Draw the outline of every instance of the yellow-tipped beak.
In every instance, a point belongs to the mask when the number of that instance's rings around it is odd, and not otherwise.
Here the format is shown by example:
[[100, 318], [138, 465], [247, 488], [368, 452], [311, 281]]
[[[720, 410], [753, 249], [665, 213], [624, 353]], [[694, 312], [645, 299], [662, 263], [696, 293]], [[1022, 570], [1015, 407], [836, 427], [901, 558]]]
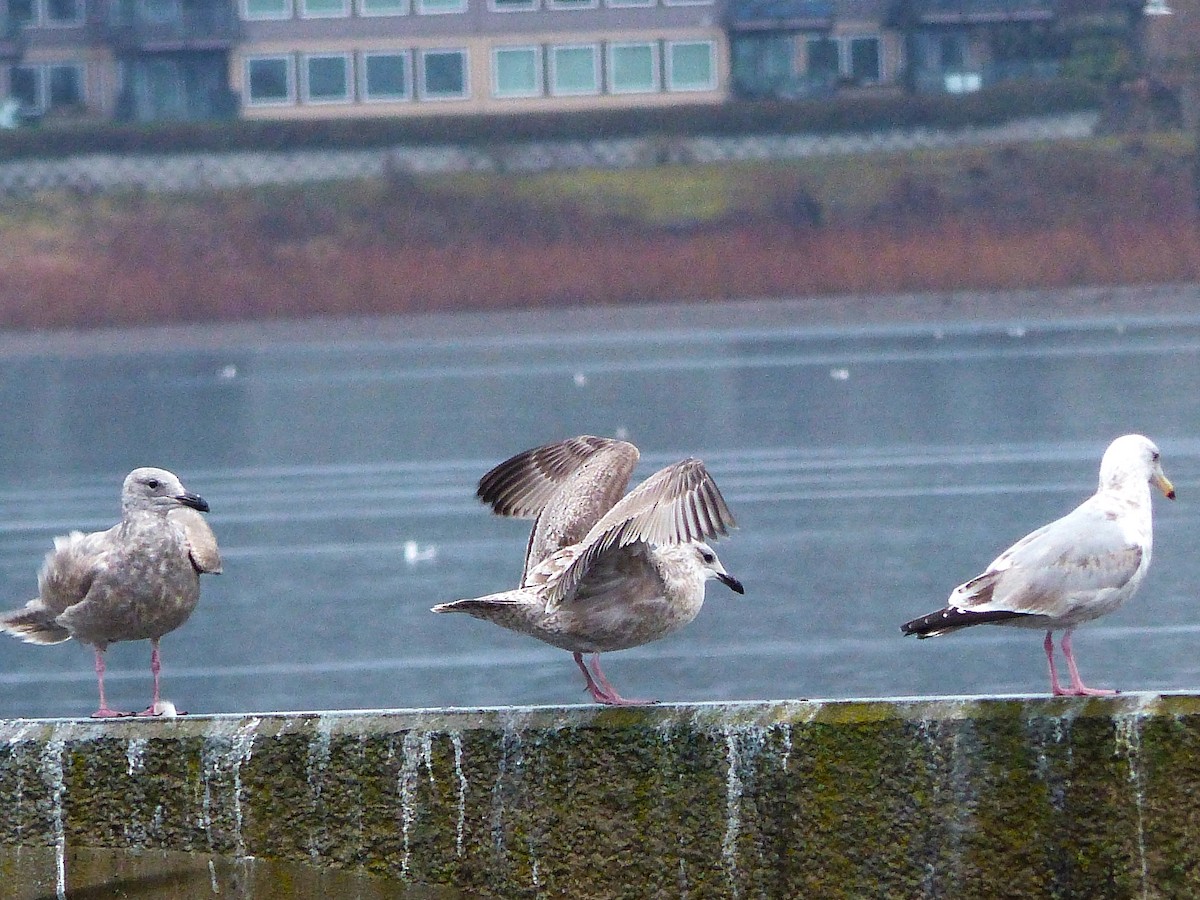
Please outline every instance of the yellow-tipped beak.
[[1170, 481], [1162, 473], [1155, 473], [1152, 477], [1152, 483], [1161, 490], [1164, 495], [1169, 499], [1174, 500], [1176, 496], [1174, 487]]

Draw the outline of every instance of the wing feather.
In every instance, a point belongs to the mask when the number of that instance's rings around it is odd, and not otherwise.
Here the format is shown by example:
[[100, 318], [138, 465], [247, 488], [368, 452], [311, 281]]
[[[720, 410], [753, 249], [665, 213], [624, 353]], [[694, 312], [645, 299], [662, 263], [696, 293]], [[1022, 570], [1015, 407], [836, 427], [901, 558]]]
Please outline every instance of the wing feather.
[[712, 476], [700, 460], [688, 458], [659, 470], [620, 501], [596, 523], [579, 544], [581, 548], [555, 578], [548, 579], [545, 594], [549, 613], [574, 593], [597, 560], [612, 549], [639, 543], [658, 545], [685, 543], [722, 537], [737, 524]]

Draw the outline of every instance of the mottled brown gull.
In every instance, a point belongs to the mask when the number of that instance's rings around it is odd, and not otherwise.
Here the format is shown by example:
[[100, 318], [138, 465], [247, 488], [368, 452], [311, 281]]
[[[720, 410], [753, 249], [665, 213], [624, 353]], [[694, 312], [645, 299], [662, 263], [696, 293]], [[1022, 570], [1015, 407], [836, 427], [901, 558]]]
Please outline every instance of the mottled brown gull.
[[[1027, 535], [999, 556], [981, 574], [954, 589], [945, 608], [901, 625], [902, 632], [926, 639], [978, 624], [990, 623], [1045, 630], [1044, 647], [1048, 662], [1053, 695], [1111, 695], [1114, 691], [1086, 687], [1079, 675], [1070, 640], [1076, 626], [1114, 611], [1136, 592], [1149, 569], [1152, 547], [1151, 483], [1172, 500], [1176, 496], [1172, 485], [1162, 471], [1158, 447], [1142, 435], [1124, 435], [1111, 443], [1102, 458], [1097, 492], [1065, 516]], [[1054, 659], [1053, 631], [1066, 629], [1061, 642], [1072, 682], [1068, 688], [1060, 687]]]
[[222, 571], [216, 538], [201, 514], [210, 508], [201, 497], [186, 490], [175, 475], [162, 469], [143, 467], [129, 473], [122, 488], [122, 521], [106, 531], [87, 534], [76, 532], [56, 538], [39, 574], [39, 596], [20, 609], [0, 615], [0, 630], [32, 643], [55, 644], [74, 638], [94, 648], [100, 705], [93, 718], [129, 715], [109, 708], [104, 689], [104, 652], [112, 642], [147, 639], [151, 641], [151, 668], [154, 682], [152, 703], [141, 715], [156, 715], [161, 711], [159, 639], [185, 622], [199, 600], [199, 574]]
[[[602, 704], [625, 705], [643, 702], [621, 697], [605, 676], [599, 662], [600, 652], [632, 648], [664, 637], [689, 623], [701, 611], [706, 581], [715, 577], [739, 594], [744, 586], [726, 571], [705, 540], [723, 536], [736, 524], [717, 486], [702, 462], [692, 457], [665, 467], [622, 498], [640, 455], [636, 447], [627, 442], [585, 435], [523, 452], [492, 469], [479, 482], [478, 496], [501, 515], [535, 519], [527, 549], [521, 585], [517, 590], [435, 605], [434, 612], [464, 612], [572, 652], [592, 697]], [[585, 653], [592, 654], [590, 669], [583, 659]]]

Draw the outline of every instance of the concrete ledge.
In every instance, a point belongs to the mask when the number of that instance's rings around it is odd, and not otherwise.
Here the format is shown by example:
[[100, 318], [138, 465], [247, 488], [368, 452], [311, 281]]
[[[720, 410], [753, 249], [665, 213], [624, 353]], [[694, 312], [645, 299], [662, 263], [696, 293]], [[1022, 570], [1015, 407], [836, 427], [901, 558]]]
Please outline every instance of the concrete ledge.
[[1112, 699], [960, 699], [722, 704], [615, 710], [595, 707], [275, 714], [97, 722], [68, 720], [0, 721], [0, 881], [5, 898], [109, 896], [103, 883], [136, 885], [139, 897], [283, 896], [868, 897], [1195, 897], [1200, 879], [1200, 696], [1132, 694]]

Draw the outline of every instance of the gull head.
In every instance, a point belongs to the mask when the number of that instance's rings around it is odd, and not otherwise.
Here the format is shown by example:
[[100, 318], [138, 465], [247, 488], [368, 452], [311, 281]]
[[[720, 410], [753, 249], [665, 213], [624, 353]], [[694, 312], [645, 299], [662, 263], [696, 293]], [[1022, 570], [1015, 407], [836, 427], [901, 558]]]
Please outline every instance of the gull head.
[[204, 512], [209, 512], [209, 504], [198, 495], [186, 490], [176, 475], [166, 470], [152, 467], [142, 467], [134, 470], [126, 477], [122, 491], [122, 508], [126, 511], [159, 511], [164, 513], [181, 506]]
[[1156, 487], [1169, 499], [1175, 499], [1174, 487], [1164, 474], [1161, 464], [1159, 448], [1149, 439], [1139, 434], [1130, 434], [1118, 438], [1111, 443], [1102, 458], [1100, 470], [1100, 489], [1119, 489], [1128, 484], [1143, 480]]
[[696, 560], [703, 572], [705, 579], [716, 578], [732, 590], [739, 594], [745, 594], [744, 587], [741, 582], [726, 571], [716, 554], [706, 543], [696, 542], [689, 545], [694, 552]]

